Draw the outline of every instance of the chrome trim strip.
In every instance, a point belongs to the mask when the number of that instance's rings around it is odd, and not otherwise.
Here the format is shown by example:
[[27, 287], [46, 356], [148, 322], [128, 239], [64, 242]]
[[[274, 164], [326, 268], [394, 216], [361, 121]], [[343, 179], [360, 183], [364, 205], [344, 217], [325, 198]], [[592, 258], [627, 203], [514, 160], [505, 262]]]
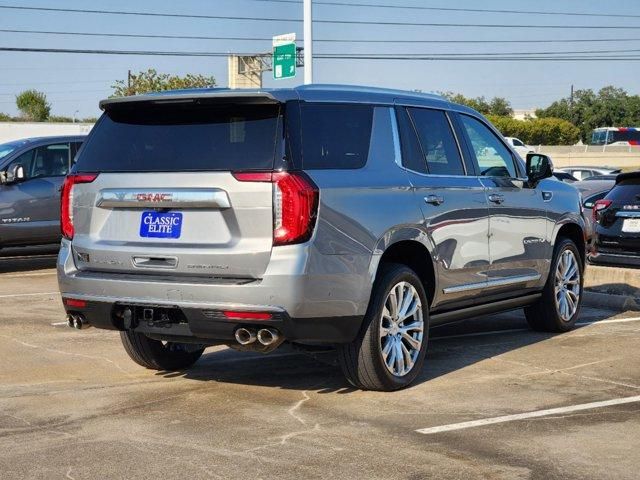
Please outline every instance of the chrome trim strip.
[[402, 161], [402, 157], [400, 140], [396, 112], [394, 108], [389, 108], [390, 117], [392, 129], [392, 135], [394, 146], [394, 151], [395, 163], [403, 169]]
[[640, 218], [640, 210], [635, 211], [633, 210], [625, 210], [627, 211], [622, 210], [618, 210], [616, 214], [617, 217], [624, 218]]
[[96, 206], [100, 208], [163, 208], [198, 209], [210, 208], [221, 209], [230, 208], [230, 202], [227, 194], [224, 190], [216, 189], [102, 189], [97, 196]]
[[486, 288], [490, 288], [528, 282], [532, 281], [536, 281], [541, 278], [541, 274], [533, 274], [529, 275], [523, 275], [486, 280], [488, 281], [459, 285], [443, 289], [443, 294], [449, 294], [458, 293], [475, 290]]

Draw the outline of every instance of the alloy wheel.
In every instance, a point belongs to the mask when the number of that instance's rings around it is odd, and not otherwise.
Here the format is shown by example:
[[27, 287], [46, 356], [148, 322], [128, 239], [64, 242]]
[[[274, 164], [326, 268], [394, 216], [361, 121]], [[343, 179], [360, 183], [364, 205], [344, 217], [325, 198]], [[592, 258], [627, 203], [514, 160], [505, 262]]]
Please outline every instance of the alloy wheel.
[[562, 253], [556, 267], [555, 278], [555, 302], [557, 311], [564, 322], [570, 321], [575, 314], [578, 308], [580, 296], [580, 290], [581, 284], [579, 263], [573, 251], [569, 249], [565, 249]]
[[380, 321], [380, 347], [384, 363], [388, 371], [394, 376], [403, 377], [412, 370], [419, 355], [423, 342], [424, 328], [423, 309], [420, 297], [414, 286], [404, 281], [396, 284], [390, 291], [386, 299]]

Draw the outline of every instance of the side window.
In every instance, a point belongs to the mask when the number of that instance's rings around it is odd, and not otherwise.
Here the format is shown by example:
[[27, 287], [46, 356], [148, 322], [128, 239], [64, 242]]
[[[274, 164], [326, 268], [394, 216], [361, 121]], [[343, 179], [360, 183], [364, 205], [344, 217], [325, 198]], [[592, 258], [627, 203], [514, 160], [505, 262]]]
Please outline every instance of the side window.
[[511, 153], [493, 132], [481, 122], [472, 117], [465, 115], [460, 115], [461, 122], [469, 138], [473, 152], [476, 158], [481, 176], [506, 177], [517, 178], [517, 173]]
[[63, 176], [67, 174], [69, 169], [69, 162], [70, 148], [68, 143], [49, 145], [36, 148], [24, 153], [12, 162], [12, 164], [20, 163], [24, 167], [25, 179], [31, 179], [40, 177]]
[[426, 163], [412, 122], [406, 108], [402, 107], [397, 107], [396, 111], [401, 143], [402, 161], [403, 166], [408, 169], [415, 172], [426, 174], [427, 170]]
[[15, 159], [7, 166], [7, 170], [12, 166], [16, 164], [21, 164], [24, 169], [25, 180], [31, 178], [30, 171], [31, 173], [32, 163], [37, 149], [32, 149], [22, 154]]
[[524, 144], [519, 140], [515, 138], [513, 140], [513, 145], [515, 146], [524, 147]]
[[301, 126], [303, 161], [303, 169], [355, 169], [362, 168], [367, 162], [371, 140], [374, 109], [373, 105], [347, 104], [301, 104]]
[[409, 111], [419, 139], [424, 160], [427, 166], [428, 173], [439, 175], [465, 175], [463, 164], [457, 144], [446, 115], [443, 111], [423, 108], [410, 108]]

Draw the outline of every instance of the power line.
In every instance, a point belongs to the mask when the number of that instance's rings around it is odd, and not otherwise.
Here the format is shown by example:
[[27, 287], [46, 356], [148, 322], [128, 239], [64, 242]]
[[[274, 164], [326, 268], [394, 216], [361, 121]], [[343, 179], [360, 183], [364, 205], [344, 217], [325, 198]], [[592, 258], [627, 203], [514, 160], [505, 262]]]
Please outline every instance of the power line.
[[[321, 39], [314, 39], [314, 42], [329, 43], [374, 43], [387, 44], [391, 43], [408, 44], [469, 44], [534, 43], [570, 43], [613, 42], [631, 42], [640, 41], [640, 38], [619, 38], [597, 39], [538, 39], [516, 40], [433, 40], [383, 39]], [[39, 34], [69, 36], [80, 36], [118, 38], [176, 39], [193, 40], [214, 40], [237, 41], [266, 41], [271, 42], [272, 37], [236, 37], [214, 36], [183, 35], [149, 34], [105, 33], [38, 30], [4, 29], [0, 29], [0, 33]]]
[[[381, 60], [447, 60], [520, 61], [612, 61], [623, 60], [627, 61], [640, 60], [640, 55], [625, 55], [588, 56], [573, 54], [559, 54], [552, 56], [539, 52], [526, 55], [510, 53], [502, 54], [489, 53], [467, 54], [356, 54], [330, 53], [319, 53], [313, 58], [322, 59]], [[226, 57], [229, 52], [205, 52], [171, 51], [123, 50], [83, 49], [43, 48], [11, 47], [0, 47], [0, 51], [19, 52], [87, 54], [118, 55], [169, 56], [196, 57]], [[255, 56], [271, 56], [270, 52], [263, 54], [247, 54]]]
[[[330, 1], [314, 0], [314, 5], [340, 6], [343, 7], [360, 7], [389, 9], [410, 10], [435, 11], [454, 12], [483, 13], [521, 14], [534, 15], [572, 16], [587, 17], [631, 18], [640, 18], [640, 15], [620, 14], [603, 13], [571, 12], [562, 11], [560, 12], [553, 12], [534, 10], [487, 9], [473, 8], [439, 7], [432, 7], [412, 5], [397, 5], [353, 2], [349, 3]], [[276, 3], [301, 4], [300, 0], [248, 0], [251, 1], [265, 3]]]
[[[640, 29], [640, 25], [631, 26], [613, 25], [545, 25], [522, 24], [453, 23], [384, 21], [314, 19], [314, 23], [321, 24], [367, 25], [388, 26], [415, 26], [473, 28], [508, 28], [531, 29], [596, 29], [619, 30], [629, 29], [634, 30]], [[302, 19], [294, 18], [250, 17], [191, 14], [162, 13], [133, 11], [80, 9], [49, 7], [35, 7], [8, 5], [0, 5], [0, 9], [11, 9], [15, 10], [98, 14], [140, 16], [171, 18], [209, 19], [270, 22], [292, 22], [301, 23]]]

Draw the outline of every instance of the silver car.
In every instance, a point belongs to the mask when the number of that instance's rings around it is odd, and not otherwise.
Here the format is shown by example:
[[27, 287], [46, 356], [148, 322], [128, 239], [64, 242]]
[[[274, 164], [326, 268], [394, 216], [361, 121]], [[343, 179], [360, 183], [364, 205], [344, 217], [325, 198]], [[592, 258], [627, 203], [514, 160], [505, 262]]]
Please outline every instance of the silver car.
[[224, 344], [239, 350], [271, 352], [287, 341], [303, 349], [336, 348], [345, 377], [358, 388], [392, 390], [408, 386], [420, 374], [425, 358], [430, 326], [522, 307], [533, 329], [563, 332], [573, 327], [580, 310], [585, 252], [583, 219], [577, 189], [552, 179], [552, 164], [545, 155], [529, 154], [526, 166], [493, 127], [478, 112], [437, 97], [410, 92], [369, 88], [313, 85], [288, 89], [245, 91], [214, 89], [181, 91], [101, 101], [104, 114], [94, 128], [62, 190], [62, 242], [58, 263], [59, 284], [70, 325], [80, 328], [89, 326], [120, 331], [124, 347], [134, 361], [147, 368], [163, 370], [185, 369], [197, 361], [207, 346]]

